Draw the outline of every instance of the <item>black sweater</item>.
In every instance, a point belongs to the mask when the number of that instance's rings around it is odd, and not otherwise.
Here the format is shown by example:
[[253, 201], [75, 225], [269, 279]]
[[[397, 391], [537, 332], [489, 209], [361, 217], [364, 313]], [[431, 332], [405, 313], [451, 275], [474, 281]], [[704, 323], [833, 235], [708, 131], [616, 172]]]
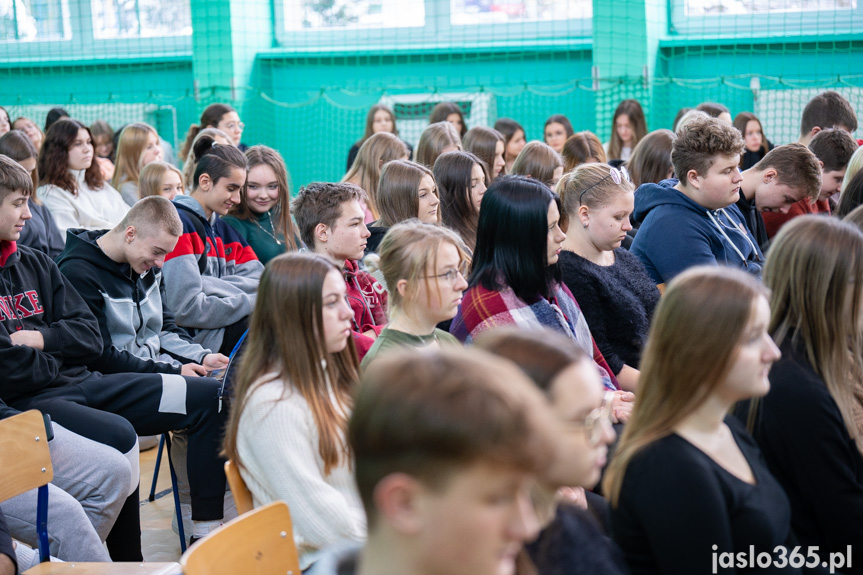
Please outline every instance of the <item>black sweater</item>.
[[[43, 389], [77, 383], [88, 377], [90, 373], [85, 366], [99, 357], [102, 350], [102, 341], [97, 321], [79, 295], [47, 255], [23, 246], [17, 248], [14, 242], [2, 241], [0, 245], [0, 364], [4, 373], [0, 379], [0, 398], [12, 406], [18, 399], [36, 395]], [[13, 345], [10, 335], [19, 329], [40, 331], [44, 339], [44, 350]]]
[[733, 476], [702, 451], [678, 435], [673, 434], [656, 441], [635, 456], [627, 467], [617, 508], [612, 508], [612, 527], [614, 538], [622, 550], [633, 575], [652, 574], [675, 575], [749, 573], [800, 573], [800, 569], [723, 569], [713, 570], [714, 545], [718, 546], [715, 553], [748, 552], [752, 544], [758, 552], [772, 552], [779, 544], [788, 547], [789, 553], [794, 540], [791, 531], [791, 512], [788, 499], [777, 481], [770, 473], [754, 441], [735, 417], [727, 416], [726, 421], [736, 442], [753, 472], [757, 484], [751, 485]]
[[539, 574], [544, 575], [624, 575], [628, 572], [622, 555], [616, 544], [603, 532], [598, 522], [589, 512], [570, 505], [558, 504], [554, 520], [541, 532], [536, 540], [524, 546]]
[[848, 545], [853, 545], [852, 569], [842, 570], [847, 574], [863, 574], [863, 457], [849, 434], [836, 404], [823, 381], [810, 364], [803, 348], [787, 340], [781, 345], [782, 357], [772, 368], [769, 375], [772, 390], [760, 403], [753, 431], [770, 469], [785, 489], [791, 504], [793, 529], [802, 546], [819, 546], [822, 559], [830, 552], [846, 552]]
[[593, 338], [614, 373], [619, 374], [624, 364], [637, 369], [653, 313], [660, 297], [658, 289], [645, 270], [641, 261], [627, 250], [619, 248], [614, 251], [615, 263], [608, 267], [595, 264], [570, 251], [562, 251], [559, 257], [559, 265], [563, 280], [574, 296], [586, 318]]

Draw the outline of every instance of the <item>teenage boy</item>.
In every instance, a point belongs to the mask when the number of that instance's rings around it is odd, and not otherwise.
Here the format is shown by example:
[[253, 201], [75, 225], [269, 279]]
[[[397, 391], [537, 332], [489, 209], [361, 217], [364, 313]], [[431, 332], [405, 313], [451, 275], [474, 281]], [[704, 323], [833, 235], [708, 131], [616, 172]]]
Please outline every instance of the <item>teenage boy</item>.
[[[0, 156], [0, 363], [4, 368], [4, 376], [0, 380], [0, 398], [11, 407], [20, 410], [39, 409], [68, 430], [113, 447], [128, 457], [133, 469], [137, 469], [137, 435], [156, 435], [172, 429], [187, 429], [189, 440], [188, 458], [192, 496], [194, 536], [201, 537], [221, 522], [225, 487], [223, 462], [218, 455], [225, 414], [219, 411], [219, 384], [213, 380], [197, 379], [193, 382], [179, 375], [123, 373], [106, 375], [88, 370], [87, 365], [101, 358], [103, 347], [98, 323], [81, 298], [53, 262], [44, 254], [15, 244], [30, 215], [28, 204], [33, 182], [24, 169], [4, 156]], [[131, 525], [137, 526], [137, 539], [130, 538], [122, 553], [112, 554], [113, 559], [141, 560], [137, 492], [135, 488], [121, 512]]]
[[762, 213], [771, 214], [776, 213], [787, 214], [795, 203], [801, 201], [815, 201], [818, 197], [821, 187], [821, 166], [817, 158], [805, 145], [795, 143], [774, 148], [756, 164], [742, 173], [743, 179], [741, 183], [740, 198], [736, 203], [743, 216], [747, 227], [763, 251], [767, 249], [769, 240]]
[[847, 166], [858, 146], [856, 140], [843, 128], [827, 128], [819, 131], [810, 139], [808, 147], [812, 151], [819, 161], [821, 170], [821, 183], [819, 195], [812, 201], [807, 198], [795, 203], [787, 213], [781, 214], [765, 214], [764, 220], [768, 236], [772, 238], [786, 222], [797, 216], [805, 214], [825, 214], [829, 215], [832, 211], [829, 199], [840, 192]]
[[317, 575], [436, 575], [495, 575], [515, 572], [515, 560], [524, 542], [534, 539], [540, 528], [527, 490], [554, 457], [554, 418], [536, 388], [512, 364], [478, 350], [448, 349], [412, 350], [383, 357], [370, 366], [360, 385], [348, 429], [349, 443], [354, 455], [356, 483], [368, 518], [368, 538], [364, 547], [331, 551], [318, 560], [310, 573]]
[[697, 265], [725, 265], [739, 268], [759, 276], [765, 259], [754, 238], [745, 225], [743, 216], [735, 204], [740, 198], [739, 192], [743, 177], [737, 168], [745, 141], [738, 130], [716, 118], [696, 117], [680, 129], [672, 145], [671, 157], [674, 172], [680, 179], [667, 179], [658, 184], [642, 184], [636, 193], [634, 218], [642, 223], [631, 249], [641, 260], [655, 284], [664, 284], [684, 270]]
[[[172, 252], [183, 229], [177, 210], [169, 200], [158, 195], [139, 200], [113, 230], [70, 230], [67, 234], [66, 247], [57, 260], [58, 266], [85, 302], [98, 321], [103, 343], [102, 356], [88, 367], [103, 373], [133, 372], [138, 373], [161, 373], [197, 377], [227, 366], [228, 357], [204, 348], [176, 325], [173, 314], [166, 308], [165, 288], [162, 279], [161, 268], [167, 255]], [[187, 534], [192, 535], [190, 495], [186, 465], [187, 453], [187, 438], [184, 431], [173, 433], [172, 451]]]
[[[130, 462], [117, 450], [68, 431], [56, 422], [50, 422], [54, 437], [49, 443], [54, 476], [48, 487], [48, 522], [50, 526], [50, 554], [64, 561], [89, 562], [110, 562], [110, 556], [104, 545], [127, 498], [131, 486], [138, 483], [138, 467], [134, 468], [134, 484]], [[38, 544], [36, 534], [37, 490], [34, 489], [0, 503], [0, 513], [5, 514], [9, 532], [13, 537], [35, 549]], [[37, 552], [22, 546], [17, 549], [22, 570], [26, 569], [35, 558], [38, 562]], [[21, 413], [7, 406], [0, 400], [0, 421]]]
[[354, 337], [359, 357], [363, 358], [386, 323], [387, 292], [369, 273], [359, 269], [359, 261], [362, 257], [370, 234], [364, 222], [364, 212], [361, 202], [365, 197], [365, 192], [358, 186], [348, 183], [315, 182], [301, 189], [292, 204], [292, 212], [297, 223], [303, 242], [314, 252], [327, 256], [343, 267], [349, 302], [354, 313], [353, 326]]
[[152, 196], [138, 201], [113, 230], [73, 230], [68, 233], [65, 249], [57, 259], [58, 266], [98, 320], [103, 343], [102, 356], [88, 366], [103, 373], [127, 372], [146, 373], [163, 373], [202, 377], [209, 371], [222, 369], [227, 363], [227, 356], [209, 351], [192, 340], [185, 331], [177, 327], [172, 314], [165, 306], [165, 290], [161, 270], [166, 256], [173, 251], [182, 232], [182, 224], [173, 203], [160, 196]]
[[850, 133], [856, 132], [858, 125], [858, 121], [854, 109], [846, 99], [835, 91], [825, 91], [812, 98], [805, 107], [801, 117], [800, 134], [798, 142], [808, 146], [813, 137], [820, 131], [831, 128], [838, 128]]

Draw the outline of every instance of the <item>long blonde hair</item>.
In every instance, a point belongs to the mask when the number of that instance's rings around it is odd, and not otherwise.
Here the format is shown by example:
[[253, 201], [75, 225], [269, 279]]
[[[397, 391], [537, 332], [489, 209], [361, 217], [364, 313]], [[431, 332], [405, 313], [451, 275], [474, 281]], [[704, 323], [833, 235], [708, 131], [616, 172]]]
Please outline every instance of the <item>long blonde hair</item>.
[[391, 160], [404, 159], [408, 154], [408, 149], [402, 140], [390, 133], [380, 132], [369, 137], [359, 149], [355, 162], [340, 182], [355, 183], [365, 191], [367, 206], [376, 220], [380, 217], [376, 197], [382, 166]]
[[656, 310], [642, 359], [638, 399], [605, 476], [603, 490], [613, 506], [617, 505], [627, 468], [632, 459], [652, 443], [671, 434], [675, 426], [700, 407], [727, 377], [758, 298], [767, 294], [765, 288], [753, 277], [739, 270], [716, 266], [692, 268], [676, 277], [670, 284]]
[[[788, 338], [795, 344], [805, 348], [807, 358], [815, 371], [822, 379], [840, 411], [847, 430], [863, 455], [863, 437], [855, 424], [852, 411], [854, 383], [863, 380], [863, 333], [859, 328], [863, 305], [860, 291], [863, 287], [863, 234], [853, 226], [833, 218], [801, 216], [786, 224], [771, 244], [770, 253], [763, 271], [764, 284], [772, 291], [770, 332], [778, 345]], [[849, 307], [849, 295], [854, 294]]]
[[[347, 420], [345, 415], [352, 405], [352, 396], [359, 377], [359, 364], [353, 341], [349, 340], [346, 349], [334, 354], [327, 352], [324, 337], [322, 292], [324, 280], [330, 271], [342, 272], [335, 264], [323, 256], [311, 253], [290, 252], [273, 258], [266, 267], [260, 282], [256, 304], [250, 321], [245, 351], [241, 359], [235, 396], [224, 444], [224, 455], [239, 465], [243, 465], [237, 446], [237, 436], [239, 421], [250, 394], [264, 374], [275, 371], [285, 383], [284, 397], [290, 388], [303, 396], [312, 412], [319, 435], [318, 450], [324, 464], [324, 474], [328, 475], [333, 467], [350, 460], [350, 451], [346, 440]], [[335, 402], [330, 397], [330, 382]]]
[[119, 140], [116, 155], [116, 166], [111, 185], [117, 190], [125, 181], [137, 184], [142, 166], [140, 164], [142, 155], [146, 147], [150, 134], [154, 135], [158, 142], [158, 133], [153, 127], [145, 123], [131, 123], [122, 130]]
[[174, 172], [180, 177], [181, 186], [185, 189], [185, 182], [182, 172], [174, 166], [168, 163], [161, 161], [155, 161], [143, 167], [139, 175], [138, 184], [138, 190], [139, 198], [161, 195], [162, 187], [165, 175], [169, 172]]

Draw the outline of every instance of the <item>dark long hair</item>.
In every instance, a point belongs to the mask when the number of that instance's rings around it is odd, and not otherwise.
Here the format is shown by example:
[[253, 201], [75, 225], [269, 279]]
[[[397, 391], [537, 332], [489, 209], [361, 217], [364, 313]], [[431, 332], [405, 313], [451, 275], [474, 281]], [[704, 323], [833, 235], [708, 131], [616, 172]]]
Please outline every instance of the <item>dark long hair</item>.
[[467, 127], [462, 109], [456, 102], [439, 102], [433, 109], [430, 115], [429, 124], [447, 121], [448, 116], [452, 114], [458, 114], [461, 120], [462, 125], [459, 135], [463, 139], [467, 132]]
[[222, 103], [216, 103], [208, 106], [203, 112], [199, 124], [192, 124], [190, 127], [183, 145], [180, 152], [180, 159], [184, 162], [188, 162], [188, 156], [192, 151], [194, 140], [200, 131], [210, 126], [217, 127], [223, 116], [229, 113], [237, 111], [232, 106]]
[[399, 134], [394, 111], [384, 104], [376, 104], [369, 109], [366, 117], [364, 133], [363, 137], [354, 144], [358, 147], [361, 147], [363, 143], [375, 133], [373, 128], [374, 122], [374, 117], [378, 111], [384, 111], [388, 113], [392, 122], [393, 126], [391, 133], [397, 137]]
[[455, 151], [440, 155], [435, 163], [433, 172], [441, 203], [441, 212], [443, 224], [458, 233], [469, 249], [473, 250], [475, 246], [479, 214], [474, 206], [471, 196], [471, 175], [474, 164], [481, 165], [487, 183], [489, 179], [488, 172], [483, 161], [473, 154], [465, 151]]
[[248, 161], [239, 149], [231, 145], [223, 146], [218, 145], [212, 137], [204, 136], [197, 141], [192, 151], [197, 164], [190, 187], [193, 191], [198, 188], [201, 174], [208, 174], [214, 185], [221, 179], [230, 175], [233, 169], [238, 168], [248, 171]]
[[520, 299], [530, 302], [540, 297], [550, 298], [555, 283], [560, 281], [560, 272], [557, 265], [548, 266], [547, 259], [548, 209], [551, 202], [555, 202], [560, 210], [560, 199], [546, 185], [534, 179], [523, 176], [504, 176], [495, 181], [485, 194], [479, 216], [476, 244], [473, 259], [473, 271], [470, 277], [470, 288], [481, 284], [485, 289], [498, 291], [509, 286]]
[[[70, 118], [62, 118], [50, 125], [45, 135], [45, 139], [40, 151], [37, 164], [39, 179], [43, 185], [54, 185], [76, 196], [77, 192], [77, 183], [75, 178], [70, 172], [68, 164], [70, 147], [77, 137], [80, 129], [85, 129], [92, 142], [92, 135], [88, 127], [81, 122]], [[95, 158], [95, 146], [91, 166], [85, 170], [85, 181], [88, 187], [93, 190], [98, 190], [102, 188], [105, 182], [99, 165]]]

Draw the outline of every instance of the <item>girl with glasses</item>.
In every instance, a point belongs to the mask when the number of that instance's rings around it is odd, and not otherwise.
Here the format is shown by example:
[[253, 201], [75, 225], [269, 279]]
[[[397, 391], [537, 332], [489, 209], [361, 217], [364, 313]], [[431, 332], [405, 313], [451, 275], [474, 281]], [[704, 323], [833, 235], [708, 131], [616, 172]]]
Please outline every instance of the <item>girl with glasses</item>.
[[606, 500], [590, 491], [597, 485], [608, 455], [609, 448], [616, 436], [612, 425], [613, 393], [603, 390], [593, 363], [585, 352], [563, 335], [546, 330], [541, 335], [509, 328], [501, 328], [479, 337], [477, 347], [514, 362], [544, 394], [558, 418], [560, 429], [557, 435], [559, 456], [532, 490], [532, 501], [542, 529], [535, 541], [526, 545], [522, 559], [530, 562], [537, 573], [579, 575], [621, 575], [628, 572], [619, 549], [608, 537], [606, 521], [608, 511]]
[[460, 345], [456, 338], [435, 326], [454, 317], [468, 284], [465, 279], [467, 256], [460, 238], [453, 232], [443, 227], [412, 219], [392, 226], [381, 243], [379, 251], [380, 269], [386, 282], [388, 293], [389, 321], [363, 359], [362, 366], [367, 367], [377, 356], [401, 347], [438, 347], [442, 345]]
[[207, 128], [214, 128], [222, 131], [229, 137], [230, 143], [237, 147], [243, 152], [247, 149], [247, 145], [240, 143], [245, 126], [235, 109], [227, 104], [217, 103], [209, 105], [203, 112], [199, 124], [191, 124], [180, 154], [180, 159], [186, 163], [193, 148], [195, 139], [201, 131]]
[[[735, 268], [700, 266], [680, 274], [670, 284], [658, 306], [641, 365], [638, 400], [604, 478], [603, 491], [610, 500], [612, 531], [632, 572], [673, 574], [754, 572], [762, 569], [750, 570], [717, 569], [720, 553], [770, 554], [770, 568], [780, 559], [777, 546], [792, 550], [796, 544], [791, 528], [791, 509], [787, 496], [765, 463], [757, 445], [740, 421], [728, 413], [736, 402], [765, 395], [770, 388], [767, 373], [781, 355], [769, 333], [770, 313], [767, 290], [754, 278]], [[800, 573], [800, 569], [786, 566], [762, 572]]]
[[566, 233], [559, 264], [564, 282], [581, 305], [597, 345], [623, 388], [632, 391], [636, 389], [641, 352], [646, 340], [651, 318], [660, 296], [659, 290], [647, 274], [641, 261], [621, 246], [631, 226], [629, 217], [635, 204], [633, 187], [624, 173], [605, 164], [592, 163], [581, 165], [561, 180], [559, 187]]

